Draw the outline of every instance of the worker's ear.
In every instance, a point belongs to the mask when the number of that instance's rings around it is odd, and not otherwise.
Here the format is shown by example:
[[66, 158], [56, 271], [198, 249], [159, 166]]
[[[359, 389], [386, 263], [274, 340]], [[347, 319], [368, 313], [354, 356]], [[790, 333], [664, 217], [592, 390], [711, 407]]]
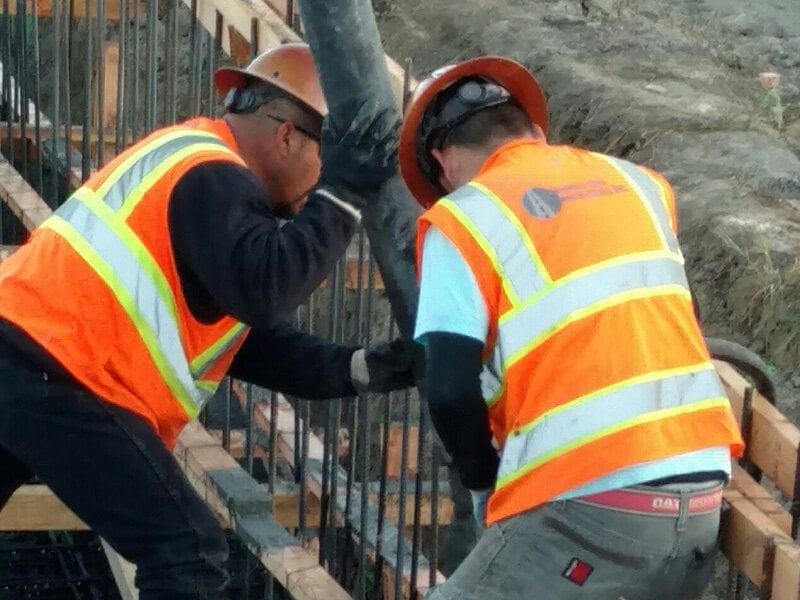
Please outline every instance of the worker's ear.
[[439, 165], [440, 180], [439, 182], [446, 191], [451, 191], [457, 187], [455, 184], [456, 179], [455, 174], [457, 169], [458, 157], [451, 151], [450, 147], [443, 150], [437, 149], [431, 149], [432, 155]]
[[278, 153], [281, 158], [289, 158], [295, 153], [300, 142], [299, 137], [296, 133], [296, 129], [291, 121], [283, 121], [277, 128], [275, 132], [277, 149]]

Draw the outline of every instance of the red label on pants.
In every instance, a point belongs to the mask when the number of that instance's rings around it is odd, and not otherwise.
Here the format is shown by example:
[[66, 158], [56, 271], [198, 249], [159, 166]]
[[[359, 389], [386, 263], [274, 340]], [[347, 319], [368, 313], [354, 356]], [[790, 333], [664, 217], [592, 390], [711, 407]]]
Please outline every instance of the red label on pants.
[[582, 587], [591, 574], [594, 568], [589, 564], [577, 558], [573, 558], [567, 566], [565, 570], [562, 574], [565, 578]]

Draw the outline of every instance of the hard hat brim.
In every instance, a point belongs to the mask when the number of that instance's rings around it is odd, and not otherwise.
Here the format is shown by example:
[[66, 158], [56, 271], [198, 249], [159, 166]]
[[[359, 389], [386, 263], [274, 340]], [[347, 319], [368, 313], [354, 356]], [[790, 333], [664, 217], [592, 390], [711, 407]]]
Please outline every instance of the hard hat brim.
[[399, 143], [399, 164], [401, 173], [410, 192], [424, 208], [430, 208], [442, 195], [427, 178], [418, 163], [416, 138], [425, 112], [439, 93], [460, 79], [472, 76], [483, 76], [491, 79], [506, 89], [514, 100], [526, 111], [532, 123], [539, 126], [546, 135], [548, 118], [546, 99], [542, 90], [535, 78], [523, 65], [513, 60], [502, 57], [488, 56], [472, 59], [448, 68], [431, 80], [407, 109]]

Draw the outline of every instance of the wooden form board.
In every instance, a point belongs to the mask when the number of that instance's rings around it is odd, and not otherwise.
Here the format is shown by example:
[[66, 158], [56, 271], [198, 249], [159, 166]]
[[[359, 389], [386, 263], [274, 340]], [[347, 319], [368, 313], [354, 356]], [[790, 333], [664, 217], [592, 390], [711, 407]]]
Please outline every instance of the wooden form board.
[[86, 524], [76, 516], [44, 485], [25, 485], [18, 490], [0, 512], [0, 531], [10, 531], [87, 530]]
[[20, 221], [26, 229], [31, 230], [41, 224], [51, 213], [51, 209], [36, 192], [10, 164], [4, 156], [0, 153], [0, 198], [10, 209]]
[[[278, 454], [292, 466], [295, 461], [295, 413], [288, 401], [280, 394], [275, 394], [278, 404], [276, 429]], [[318, 499], [322, 498], [323, 491], [322, 484], [323, 442], [315, 435], [309, 434], [309, 446], [306, 461], [306, 488]], [[383, 556], [386, 565], [384, 570], [388, 578], [395, 578], [396, 560], [392, 554], [396, 550], [398, 537], [403, 535], [387, 518], [382, 535], [382, 547], [388, 554]], [[367, 506], [369, 526], [363, 537], [369, 555], [374, 561], [377, 544], [376, 527], [378, 510], [375, 502], [371, 500]], [[345, 486], [347, 475], [343, 468], [339, 466], [336, 472], [339, 482], [338, 488], [342, 492], [335, 498], [337, 519], [342, 523], [345, 517]], [[269, 407], [261, 402], [254, 406], [253, 419], [255, 425], [266, 431], [272, 431]], [[357, 538], [360, 534], [360, 492], [354, 487], [349, 524]], [[430, 570], [431, 566], [420, 557], [420, 566], [418, 570], [416, 586], [419, 597], [423, 597], [429, 586]], [[411, 547], [405, 540], [401, 548], [404, 553], [403, 565], [404, 595], [408, 591], [410, 584]], [[240, 387], [234, 385], [234, 391], [241, 404], [245, 407], [245, 395]], [[446, 579], [438, 570], [435, 576], [437, 582], [442, 582]], [[413, 503], [413, 496], [409, 495], [407, 503]]]
[[[179, 438], [175, 455], [192, 484], [211, 509], [241, 535], [243, 540], [278, 581], [298, 600], [316, 600], [323, 598], [334, 600], [350, 599], [349, 595], [318, 562], [317, 556], [303, 547], [267, 514], [260, 511], [252, 511], [250, 506], [261, 494], [265, 503], [268, 499], [265, 489], [257, 484], [219, 444], [195, 421], [186, 427]], [[237, 481], [247, 483], [246, 489], [238, 489], [234, 495], [220, 483], [223, 475], [229, 475]], [[244, 497], [245, 503], [237, 510], [239, 499]]]
[[[798, 467], [798, 453], [800, 449], [800, 430], [775, 407], [768, 402], [761, 394], [754, 392], [752, 398], [752, 415], [751, 430], [748, 442], [748, 456], [790, 501], [796, 499], [795, 483]], [[716, 361], [717, 370], [740, 424], [743, 412], [745, 393], [750, 384], [729, 364]]]

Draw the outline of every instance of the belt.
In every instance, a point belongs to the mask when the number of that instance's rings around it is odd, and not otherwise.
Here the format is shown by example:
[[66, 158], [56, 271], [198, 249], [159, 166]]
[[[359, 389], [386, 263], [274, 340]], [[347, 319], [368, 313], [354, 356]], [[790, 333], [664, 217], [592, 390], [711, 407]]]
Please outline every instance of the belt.
[[712, 513], [721, 507], [724, 486], [720, 484], [710, 489], [683, 494], [677, 491], [671, 492], [660, 490], [650, 490], [639, 488], [630, 488], [608, 491], [573, 499], [575, 502], [632, 513], [676, 517], [681, 513], [681, 499], [683, 495], [688, 501], [688, 515], [698, 515]]

